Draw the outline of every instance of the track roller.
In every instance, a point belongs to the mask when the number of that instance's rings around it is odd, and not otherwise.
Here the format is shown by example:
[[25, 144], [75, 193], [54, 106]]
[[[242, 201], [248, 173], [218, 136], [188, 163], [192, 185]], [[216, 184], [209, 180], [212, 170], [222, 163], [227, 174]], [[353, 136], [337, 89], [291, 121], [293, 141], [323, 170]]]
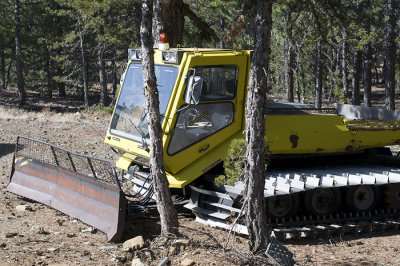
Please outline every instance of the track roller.
[[385, 192], [385, 201], [388, 205], [389, 208], [400, 210], [400, 183], [396, 183], [394, 184], [389, 184], [386, 189]]
[[374, 186], [361, 185], [359, 186], [353, 186], [348, 188], [346, 192], [346, 204], [351, 210], [359, 212], [364, 212], [369, 211], [375, 208], [378, 203], [380, 199], [380, 189]]
[[341, 198], [340, 191], [336, 188], [317, 188], [312, 190], [306, 191], [305, 196], [305, 202], [304, 202], [306, 210], [311, 214], [322, 215], [327, 215], [331, 214], [337, 210], [340, 206]]
[[266, 209], [267, 217], [270, 218], [286, 218], [290, 217], [294, 215], [298, 209], [300, 200], [299, 199], [298, 193], [294, 194], [281, 195], [267, 198], [266, 199]]

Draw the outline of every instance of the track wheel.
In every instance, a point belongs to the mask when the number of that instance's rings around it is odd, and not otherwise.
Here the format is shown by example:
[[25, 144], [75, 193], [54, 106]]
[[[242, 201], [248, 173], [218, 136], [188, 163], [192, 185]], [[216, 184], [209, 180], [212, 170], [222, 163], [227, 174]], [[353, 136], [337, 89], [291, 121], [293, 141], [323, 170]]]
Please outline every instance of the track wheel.
[[396, 209], [400, 209], [400, 183], [395, 183], [397, 184], [389, 184], [386, 189], [385, 192], [385, 201], [388, 205], [391, 208]]
[[353, 186], [348, 188], [346, 194], [346, 203], [349, 208], [354, 211], [360, 212], [364, 212], [372, 210], [376, 206], [379, 201], [380, 197], [380, 192], [378, 188], [374, 186], [359, 185], [361, 186]]
[[298, 209], [299, 205], [299, 197], [297, 193], [296, 194], [292, 194], [282, 195], [266, 198], [266, 209], [267, 217], [272, 219], [277, 218], [286, 218], [290, 217], [295, 214], [295, 213]]
[[335, 188], [317, 188], [312, 190], [306, 191], [305, 196], [305, 207], [308, 212], [312, 214], [321, 215], [328, 215], [333, 213], [339, 208], [341, 200], [340, 191]]

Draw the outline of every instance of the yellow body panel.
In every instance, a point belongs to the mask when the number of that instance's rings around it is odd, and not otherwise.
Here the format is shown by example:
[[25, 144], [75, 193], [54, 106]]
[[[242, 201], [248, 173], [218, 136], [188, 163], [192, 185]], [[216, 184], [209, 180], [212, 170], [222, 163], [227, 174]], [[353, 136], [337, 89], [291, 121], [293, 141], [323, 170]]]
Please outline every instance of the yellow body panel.
[[327, 153], [348, 152], [383, 146], [397, 144], [400, 137], [400, 130], [362, 131], [350, 131], [345, 124], [343, 118], [337, 115], [314, 114], [312, 115], [269, 115], [266, 119], [266, 134], [271, 153], [274, 154], [304, 154]]
[[[178, 66], [178, 75], [167, 107], [162, 125], [163, 136], [164, 162], [170, 187], [181, 188], [187, 185], [225, 159], [228, 147], [232, 139], [244, 137], [243, 133], [245, 122], [244, 110], [248, 75], [250, 60], [250, 51], [199, 50], [180, 49], [184, 52]], [[381, 130], [350, 130], [342, 116], [334, 114], [314, 113], [294, 113], [283, 114], [271, 114], [266, 117], [266, 132], [269, 148], [272, 154], [310, 154], [348, 152], [400, 143], [400, 131], [396, 128]], [[227, 102], [234, 105], [233, 119], [232, 123], [209, 136], [174, 154], [168, 154], [168, 148], [179, 114], [178, 110], [185, 104], [184, 95], [186, 88], [185, 80], [191, 68], [199, 66], [211, 66], [214, 65], [236, 65], [238, 69], [237, 90], [236, 98], [230, 100], [218, 101], [223, 103]], [[108, 131], [106, 136], [105, 143], [126, 152], [117, 162], [117, 167], [127, 170], [136, 158], [149, 158], [149, 152], [140, 147], [140, 143], [114, 135]], [[155, 64], [163, 64], [160, 51], [155, 51]]]
[[[169, 155], [167, 151], [168, 145], [164, 145], [164, 162], [166, 167], [170, 172], [175, 174], [198, 160], [204, 156], [208, 156], [209, 152], [220, 145], [233, 135], [242, 130], [242, 119], [244, 104], [244, 92], [241, 88], [246, 87], [247, 67], [247, 57], [241, 53], [217, 53], [213, 52], [208, 54], [204, 53], [200, 54], [188, 54], [187, 65], [184, 70], [186, 74], [187, 70], [196, 66], [225, 65], [235, 65], [239, 68], [238, 87], [236, 98], [232, 100], [224, 101], [233, 103], [235, 106], [234, 118], [232, 124], [201, 141], [174, 155]], [[172, 110], [176, 110], [180, 108], [185, 104], [183, 98], [184, 93], [187, 85], [181, 82], [177, 87], [177, 93], [175, 99], [171, 98], [173, 103]], [[177, 116], [173, 113], [167, 124], [164, 132], [166, 132], [164, 142], [168, 144], [171, 138], [171, 134], [167, 134], [175, 127]], [[210, 147], [204, 152], [198, 152], [208, 146]]]
[[132, 159], [129, 159], [124, 157], [120, 157], [117, 161], [115, 165], [116, 165], [117, 168], [122, 169], [126, 171], [128, 171], [128, 170], [132, 163]]

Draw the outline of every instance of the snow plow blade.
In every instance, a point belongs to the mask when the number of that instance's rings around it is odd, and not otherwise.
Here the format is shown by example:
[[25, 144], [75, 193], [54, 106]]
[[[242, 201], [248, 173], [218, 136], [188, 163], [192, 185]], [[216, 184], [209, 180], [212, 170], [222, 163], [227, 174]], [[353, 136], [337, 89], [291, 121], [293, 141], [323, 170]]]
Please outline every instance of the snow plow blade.
[[109, 161], [75, 153], [42, 141], [19, 136], [17, 140], [10, 181], [8, 185], [7, 190], [18, 195], [34, 200], [47, 205], [98, 229], [106, 234], [107, 241], [112, 242], [120, 240], [124, 229], [126, 206], [126, 198], [122, 191], [114, 168]]

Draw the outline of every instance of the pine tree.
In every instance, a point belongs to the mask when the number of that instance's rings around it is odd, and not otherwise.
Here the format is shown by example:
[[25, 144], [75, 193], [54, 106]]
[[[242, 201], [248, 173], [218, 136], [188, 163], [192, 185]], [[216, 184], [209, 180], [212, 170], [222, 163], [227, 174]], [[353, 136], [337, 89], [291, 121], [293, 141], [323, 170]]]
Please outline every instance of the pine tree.
[[161, 223], [161, 235], [165, 237], [172, 235], [178, 235], [178, 221], [176, 211], [174, 208], [168, 186], [168, 182], [166, 177], [163, 159], [163, 147], [161, 135], [161, 123], [159, 107], [159, 98], [154, 67], [154, 56], [152, 36], [152, 0], [143, 0], [142, 7], [142, 22], [140, 32], [141, 32], [142, 50], [143, 79], [144, 83], [146, 102], [146, 109], [148, 114], [150, 142], [150, 170], [157, 203], [157, 208], [160, 215]]
[[272, 1], [257, 0], [256, 32], [254, 52], [249, 76], [248, 90], [246, 104], [246, 146], [245, 187], [246, 205], [245, 210], [246, 216], [245, 220], [248, 229], [251, 249], [254, 253], [266, 248], [269, 238], [267, 230], [266, 217], [264, 205], [265, 163], [265, 126], [264, 109], [266, 101], [266, 88], [269, 57], [272, 19]]
[[22, 54], [20, 30], [21, 25], [20, 24], [20, 4], [19, 0], [15, 0], [15, 7], [14, 11], [15, 19], [15, 45], [16, 65], [16, 69], [17, 83], [19, 99], [19, 104], [18, 102], [19, 107], [21, 107], [25, 105], [26, 101], [26, 94], [24, 81], [23, 70]]

